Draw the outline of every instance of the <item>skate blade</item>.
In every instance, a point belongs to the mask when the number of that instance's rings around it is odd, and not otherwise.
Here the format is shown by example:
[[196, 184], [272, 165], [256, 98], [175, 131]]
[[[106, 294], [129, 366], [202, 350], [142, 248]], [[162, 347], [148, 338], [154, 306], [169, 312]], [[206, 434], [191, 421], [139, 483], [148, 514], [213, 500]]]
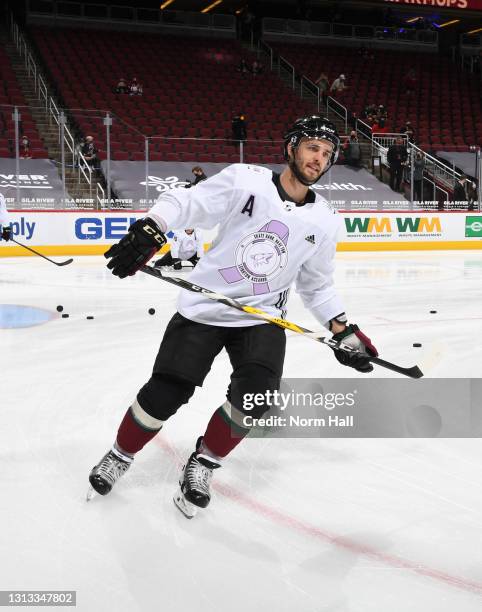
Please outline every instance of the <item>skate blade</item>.
[[95, 498], [96, 492], [91, 485], [87, 492], [86, 497], [86, 501], [88, 502], [93, 499], [94, 496]]
[[179, 510], [183, 513], [186, 518], [190, 519], [194, 517], [197, 513], [198, 508], [193, 504], [186, 499], [180, 488], [179, 488], [173, 497], [174, 503]]

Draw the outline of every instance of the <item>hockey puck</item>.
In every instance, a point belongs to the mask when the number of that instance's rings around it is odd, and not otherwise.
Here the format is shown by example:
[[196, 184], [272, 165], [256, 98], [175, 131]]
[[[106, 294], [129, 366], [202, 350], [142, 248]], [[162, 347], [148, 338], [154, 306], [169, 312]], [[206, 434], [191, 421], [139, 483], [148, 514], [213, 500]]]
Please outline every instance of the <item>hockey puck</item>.
[[62, 316], [62, 318], [69, 318], [69, 314], [65, 313], [63, 313]]
[[420, 343], [413, 343], [413, 347], [417, 347], [417, 348], [422, 346], [422, 344]]
[[148, 312], [150, 315], [154, 315], [155, 313], [155, 309], [153, 308], [149, 308]]
[[438, 312], [435, 310], [431, 310], [430, 312], [431, 314], [435, 314]]
[[58, 305], [56, 308], [56, 309], [58, 312], [62, 312], [63, 311], [63, 307], [62, 305]]
[[89, 320], [95, 319], [94, 318], [94, 316], [87, 316], [86, 319]]

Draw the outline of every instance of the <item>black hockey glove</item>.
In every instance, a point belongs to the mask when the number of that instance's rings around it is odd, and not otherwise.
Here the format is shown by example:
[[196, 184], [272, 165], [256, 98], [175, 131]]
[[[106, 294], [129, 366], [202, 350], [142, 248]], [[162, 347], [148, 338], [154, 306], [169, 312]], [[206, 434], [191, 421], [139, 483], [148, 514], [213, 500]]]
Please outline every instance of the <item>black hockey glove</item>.
[[173, 258], [173, 269], [176, 270], [181, 270], [182, 268], [182, 263], [181, 259], [177, 258]]
[[196, 255], [192, 257], [188, 260], [192, 263], [193, 267], [195, 267], [199, 261], [200, 258]]
[[370, 340], [359, 328], [356, 324], [349, 324], [344, 331], [333, 335], [332, 339], [336, 341], [345, 344], [358, 351], [357, 353], [351, 353], [338, 349], [333, 349], [337, 360], [342, 364], [353, 368], [360, 372], [367, 373], [372, 371], [373, 367], [369, 360], [363, 355], [378, 356], [378, 352]]
[[111, 259], [107, 265], [113, 274], [121, 278], [134, 274], [166, 243], [166, 237], [151, 218], [146, 218], [138, 220], [130, 226], [128, 233], [116, 244], [111, 247], [104, 255], [107, 259]]
[[2, 231], [1, 235], [3, 240], [5, 241], [9, 241], [11, 239], [12, 235], [11, 227], [9, 226], [5, 226], [7, 227], [2, 227]]

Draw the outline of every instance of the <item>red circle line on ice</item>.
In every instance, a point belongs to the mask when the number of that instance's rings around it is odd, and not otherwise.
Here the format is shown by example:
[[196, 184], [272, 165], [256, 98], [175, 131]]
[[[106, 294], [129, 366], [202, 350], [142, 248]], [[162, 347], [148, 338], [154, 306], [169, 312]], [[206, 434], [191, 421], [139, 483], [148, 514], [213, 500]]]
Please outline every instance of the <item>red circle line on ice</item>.
[[[337, 534], [326, 531], [263, 503], [243, 493], [231, 486], [220, 483], [213, 483], [213, 488], [222, 495], [269, 520], [287, 528], [329, 543], [335, 547], [362, 556], [376, 560], [390, 567], [408, 570], [418, 575], [430, 578], [442, 584], [454, 587], [467, 592], [482, 595], [482, 582], [477, 582], [444, 572], [418, 562], [382, 552], [373, 547], [368, 546]], [[182, 463], [182, 458], [173, 445], [163, 438], [157, 437], [153, 441], [173, 459], [178, 463]]]

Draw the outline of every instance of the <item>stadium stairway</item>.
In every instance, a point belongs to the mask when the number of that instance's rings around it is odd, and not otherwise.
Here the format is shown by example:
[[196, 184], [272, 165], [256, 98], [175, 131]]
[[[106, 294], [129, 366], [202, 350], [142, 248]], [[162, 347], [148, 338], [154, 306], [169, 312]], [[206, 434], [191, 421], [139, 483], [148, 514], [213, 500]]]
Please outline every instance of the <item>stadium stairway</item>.
[[[34, 121], [38, 134], [43, 142], [45, 152], [37, 157], [47, 157], [55, 163], [61, 177], [61, 155], [59, 131], [59, 127], [40, 100], [35, 89], [34, 78], [29, 74], [24, 61], [6, 32], [0, 30], [0, 42], [10, 60], [11, 65], [28, 107], [28, 111]], [[78, 170], [67, 163], [66, 168], [66, 190], [71, 198], [84, 200], [95, 196], [97, 181], [101, 182], [100, 178], [93, 177], [92, 189], [85, 181], [80, 182]], [[67, 158], [69, 152], [66, 148], [65, 154]], [[23, 113], [21, 107], [18, 112]]]

